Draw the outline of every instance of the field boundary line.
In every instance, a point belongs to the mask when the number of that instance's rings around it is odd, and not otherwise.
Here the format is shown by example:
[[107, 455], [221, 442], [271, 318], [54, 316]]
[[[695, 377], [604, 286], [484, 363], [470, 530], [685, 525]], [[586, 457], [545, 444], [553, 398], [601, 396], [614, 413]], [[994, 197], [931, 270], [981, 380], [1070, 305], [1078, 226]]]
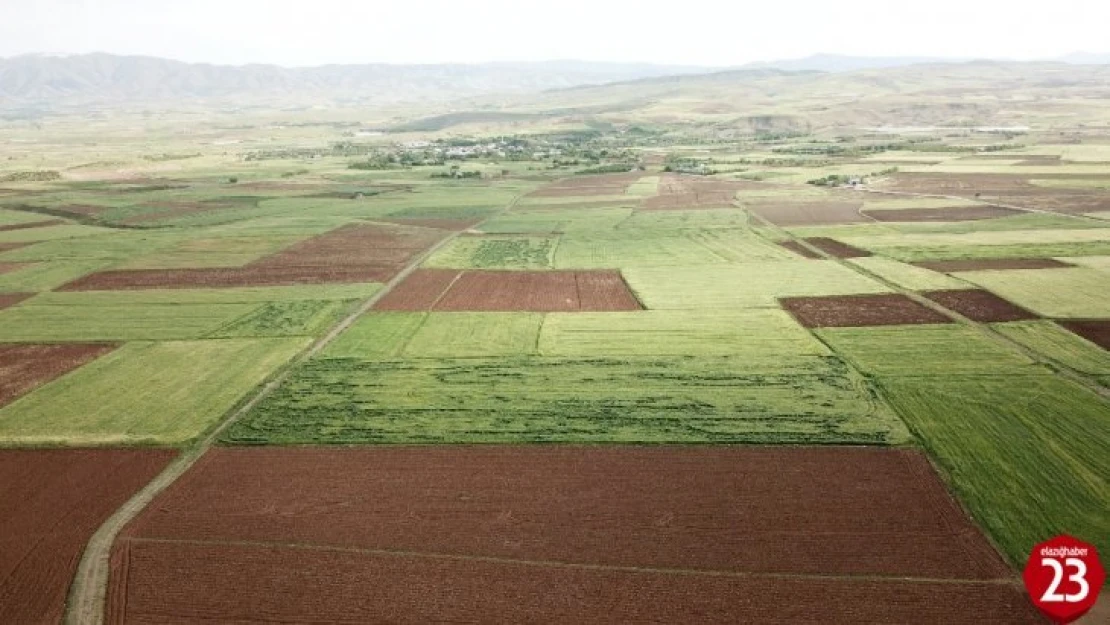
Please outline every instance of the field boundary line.
[[933, 583], [958, 585], [969, 584], [988, 586], [1013, 586], [1022, 584], [1016, 577], [1001, 577], [985, 579], [936, 578], [911, 576], [867, 574], [827, 575], [808, 573], [763, 572], [622, 565], [564, 561], [560, 560], [530, 559], [499, 556], [367, 547], [363, 547], [280, 541], [176, 539], [147, 537], [125, 537], [125, 541], [135, 543], [170, 544], [200, 546], [208, 545], [265, 548], [277, 548], [397, 557], [520, 565], [537, 567], [637, 573], [719, 577], [819, 580], [876, 581], [903, 583]]
[[[111, 568], [111, 552], [119, 534], [125, 526], [133, 520], [163, 491], [169, 487], [195, 464], [212, 446], [223, 432], [252, 409], [287, 380], [297, 366], [316, 355], [354, 323], [395, 287], [410, 275], [433, 254], [461, 235], [462, 231], [454, 231], [410, 260], [402, 269], [351, 313], [279, 368], [261, 387], [257, 387], [245, 402], [239, 403], [200, 439], [182, 449], [180, 454], [158, 475], [120, 507], [100, 526], [87, 543], [67, 595], [64, 623], [68, 625], [103, 625], [105, 619], [107, 593]], [[486, 217], [479, 225], [511, 209], [524, 196], [521, 192], [504, 207]]]

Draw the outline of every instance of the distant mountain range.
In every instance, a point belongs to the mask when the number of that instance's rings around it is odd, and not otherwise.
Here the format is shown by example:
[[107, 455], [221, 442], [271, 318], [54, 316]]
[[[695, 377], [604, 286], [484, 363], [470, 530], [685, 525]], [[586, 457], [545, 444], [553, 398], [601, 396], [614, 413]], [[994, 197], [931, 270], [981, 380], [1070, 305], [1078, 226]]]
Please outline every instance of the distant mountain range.
[[[291, 105], [325, 101], [366, 104], [435, 103], [493, 94], [518, 94], [661, 77], [700, 75], [731, 70], [763, 70], [842, 73], [925, 64], [954, 63], [966, 60], [919, 57], [861, 57], [821, 54], [799, 59], [750, 64], [736, 68], [570, 61], [511, 63], [412, 65], [367, 64], [290, 68], [268, 65], [233, 66], [190, 63], [158, 58], [97, 53], [71, 56], [27, 55], [0, 60], [0, 107], [15, 107], [95, 103], [212, 100], [270, 101]], [[1110, 64], [1110, 55], [1077, 53], [1053, 61], [1082, 64]]]

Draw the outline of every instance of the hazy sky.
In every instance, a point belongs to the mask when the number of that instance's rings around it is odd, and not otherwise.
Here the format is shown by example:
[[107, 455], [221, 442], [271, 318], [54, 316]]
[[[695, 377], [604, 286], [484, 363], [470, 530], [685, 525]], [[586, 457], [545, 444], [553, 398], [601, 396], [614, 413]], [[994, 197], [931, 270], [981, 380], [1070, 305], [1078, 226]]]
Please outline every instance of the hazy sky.
[[1110, 0], [841, 0], [748, 0], [656, 2], [641, 0], [359, 0], [0, 0], [0, 57], [41, 52], [57, 54], [100, 51], [232, 64], [255, 62], [295, 65], [372, 62], [421, 63], [567, 59], [634, 61], [725, 66], [753, 61], [800, 57], [817, 52], [873, 56], [932, 56], [1028, 59], [1050, 57], [1076, 51], [1110, 52]]

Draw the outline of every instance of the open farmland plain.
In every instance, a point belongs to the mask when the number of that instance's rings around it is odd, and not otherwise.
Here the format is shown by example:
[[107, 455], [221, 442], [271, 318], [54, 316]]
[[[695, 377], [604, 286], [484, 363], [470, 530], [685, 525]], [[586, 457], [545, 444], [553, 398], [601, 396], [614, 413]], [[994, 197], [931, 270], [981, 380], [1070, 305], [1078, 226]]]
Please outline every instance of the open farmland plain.
[[[747, 132], [731, 140], [661, 123], [585, 130], [570, 120], [512, 135], [513, 128], [358, 134], [326, 113], [301, 111], [286, 125], [233, 116], [196, 141], [161, 128], [159, 155], [145, 154], [146, 138], [124, 132], [98, 146], [60, 142], [40, 157], [21, 152], [0, 163], [0, 445], [1, 541], [36, 545], [17, 562], [0, 553], [0, 622], [128, 623], [274, 620], [286, 622], [567, 621], [782, 622], [1040, 622], [1017, 581], [1033, 543], [1070, 532], [1110, 554], [1110, 350], [1110, 135], [1000, 134], [954, 129], [925, 141], [862, 130]], [[35, 529], [45, 514], [76, 520], [39, 541]], [[29, 124], [0, 125], [0, 140], [41, 137]], [[85, 483], [37, 475], [71, 461]], [[57, 496], [24, 497], [39, 483]]]

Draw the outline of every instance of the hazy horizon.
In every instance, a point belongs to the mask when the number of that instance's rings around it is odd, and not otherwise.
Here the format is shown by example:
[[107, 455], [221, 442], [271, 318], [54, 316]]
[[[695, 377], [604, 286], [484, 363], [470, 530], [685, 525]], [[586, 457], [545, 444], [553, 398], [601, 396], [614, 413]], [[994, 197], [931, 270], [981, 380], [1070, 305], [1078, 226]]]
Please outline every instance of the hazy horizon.
[[1060, 0], [1051, 12], [1034, 13], [1040, 3], [935, 1], [926, 5], [895, 5], [875, 0], [849, 0], [832, 9], [826, 3], [799, 0], [749, 7], [711, 0], [684, 12], [667, 5], [654, 8], [644, 2], [567, 0], [556, 5], [487, 0], [463, 4], [439, 0], [371, 6], [336, 0], [317, 0], [307, 12], [301, 4], [241, 0], [233, 3], [200, 0], [184, 5], [122, 0], [42, 0], [8, 7], [0, 27], [0, 57], [31, 55], [61, 56], [99, 52], [228, 65], [263, 64], [298, 67], [334, 64], [469, 64], [495, 62], [576, 61], [725, 67], [825, 54], [870, 57], [928, 57], [954, 59], [1044, 60], [1079, 52], [1107, 53], [1103, 25], [1110, 22], [1110, 4], [1089, 0]]

